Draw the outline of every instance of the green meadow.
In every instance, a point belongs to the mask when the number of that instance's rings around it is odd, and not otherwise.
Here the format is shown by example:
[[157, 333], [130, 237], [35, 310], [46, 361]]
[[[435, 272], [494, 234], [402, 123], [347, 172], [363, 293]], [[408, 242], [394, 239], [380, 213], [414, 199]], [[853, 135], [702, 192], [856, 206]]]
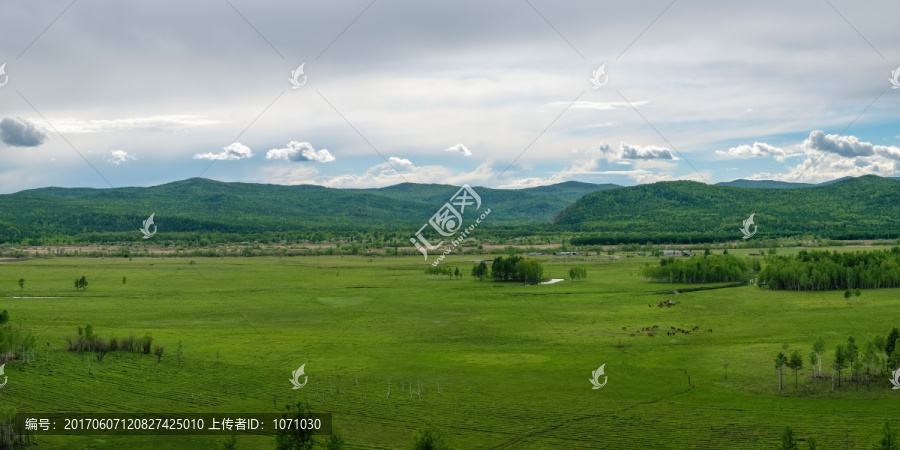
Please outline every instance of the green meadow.
[[[672, 293], [686, 286], [642, 282], [638, 271], [647, 263], [658, 264], [654, 257], [543, 257], [546, 278], [567, 278], [571, 266], [585, 266], [587, 279], [546, 285], [480, 282], [469, 276], [475, 257], [451, 255], [443, 262], [467, 274], [460, 280], [427, 279], [420, 257], [164, 258], [49, 258], [0, 264], [0, 309], [8, 309], [12, 326], [34, 334], [39, 344], [35, 362], [6, 364], [7, 385], [0, 390], [0, 408], [22, 412], [104, 412], [143, 413], [280, 412], [288, 402], [307, 401], [314, 412], [328, 412], [350, 448], [411, 448], [415, 432], [427, 422], [444, 430], [454, 448], [774, 448], [786, 425], [802, 440], [813, 436], [821, 448], [867, 448], [878, 440], [884, 421], [896, 418], [900, 397], [883, 376], [870, 385], [845, 382], [832, 392], [830, 380], [812, 381], [807, 357], [814, 339], [822, 335], [827, 345], [824, 366], [830, 366], [835, 346], [854, 336], [859, 343], [900, 325], [900, 290], [865, 290], [859, 298], [844, 299], [843, 292], [776, 292], [750, 286]], [[167, 448], [216, 449], [227, 436], [99, 436], [41, 436], [37, 448], [148, 449]], [[164, 356], [111, 352], [101, 362], [67, 350], [66, 340], [87, 324], [101, 337], [151, 334]], [[797, 389], [793, 373], [785, 368], [783, 393], [778, 391], [774, 355], [796, 349], [805, 357]], [[238, 448], [273, 449], [274, 437], [239, 436]], [[303, 364], [310, 381], [301, 389], [291, 389], [291, 372]], [[604, 363], [607, 385], [592, 390], [591, 372]], [[72, 281], [84, 275], [89, 283], [85, 291], [76, 291]], [[669, 327], [700, 330], [668, 337]], [[667, 309], [655, 306], [670, 299], [680, 303]], [[657, 326], [654, 336], [634, 331]]]

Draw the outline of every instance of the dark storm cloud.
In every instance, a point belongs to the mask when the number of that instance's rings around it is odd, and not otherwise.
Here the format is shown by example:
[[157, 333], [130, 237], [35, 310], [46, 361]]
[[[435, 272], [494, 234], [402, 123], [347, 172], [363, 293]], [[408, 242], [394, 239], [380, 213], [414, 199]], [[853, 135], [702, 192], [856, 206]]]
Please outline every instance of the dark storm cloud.
[[49, 138], [48, 134], [35, 123], [20, 117], [18, 118], [5, 118], [0, 121], [0, 142], [8, 146], [23, 147], [36, 147], [41, 145]]

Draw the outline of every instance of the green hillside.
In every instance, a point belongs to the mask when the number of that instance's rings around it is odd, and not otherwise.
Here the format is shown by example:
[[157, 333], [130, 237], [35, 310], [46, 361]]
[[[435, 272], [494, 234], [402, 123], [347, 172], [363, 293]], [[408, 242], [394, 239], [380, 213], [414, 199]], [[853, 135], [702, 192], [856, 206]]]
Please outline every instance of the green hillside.
[[815, 184], [788, 182], [769, 180], [756, 180], [739, 179], [731, 181], [716, 183], [716, 185], [721, 186], [741, 187], [750, 188], [780, 189], [791, 188], [802, 188], [816, 186]]
[[663, 182], [589, 194], [565, 210], [554, 222], [565, 230], [586, 232], [580, 243], [613, 243], [630, 241], [693, 242], [736, 240], [742, 238], [742, 222], [755, 212], [754, 222], [759, 231], [753, 238], [813, 235], [835, 239], [896, 238], [900, 232], [900, 181], [876, 176], [865, 176], [831, 184], [801, 189], [755, 189], [708, 185], [689, 181]]
[[[374, 230], [389, 230], [408, 234], [414, 231], [460, 188], [447, 185], [403, 184], [379, 189], [336, 189], [310, 185], [291, 186], [220, 182], [204, 179], [190, 179], [153, 187], [101, 189], [49, 187], [0, 196], [0, 242], [68, 242], [133, 241], [142, 220], [155, 213], [155, 224], [171, 233], [198, 233], [220, 235], [246, 235], [247, 240], [280, 233], [294, 233], [303, 236], [319, 231], [344, 234]], [[547, 223], [563, 209], [586, 193], [618, 186], [581, 183], [563, 183], [556, 186], [515, 190], [476, 188], [485, 206], [492, 210], [491, 224]]]

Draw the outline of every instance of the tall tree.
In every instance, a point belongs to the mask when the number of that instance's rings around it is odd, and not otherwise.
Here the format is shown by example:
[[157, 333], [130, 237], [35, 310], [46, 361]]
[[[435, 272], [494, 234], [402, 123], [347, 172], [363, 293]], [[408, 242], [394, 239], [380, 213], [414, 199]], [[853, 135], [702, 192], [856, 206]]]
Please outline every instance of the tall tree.
[[20, 278], [18, 281], [18, 284], [20, 288], [20, 290], [24, 290], [25, 280], [24, 278]]
[[779, 352], [775, 359], [775, 368], [777, 369], [778, 375], [779, 391], [783, 391], [783, 386], [782, 371], [784, 367], [788, 361], [787, 357], [785, 356], [783, 352]]
[[798, 373], [803, 367], [803, 359], [800, 354], [798, 350], [794, 350], [789, 359], [787, 366], [792, 369], [795, 375], [795, 390], [798, 386]]
[[813, 343], [813, 352], [815, 353], [817, 360], [817, 372], [820, 377], [822, 373], [822, 356], [826, 349], [825, 340], [821, 337], [817, 337]]
[[854, 369], [854, 364], [857, 362], [859, 354], [859, 349], [855, 342], [855, 340], [852, 336], [848, 338], [848, 342], [845, 348], [845, 354], [850, 370], [850, 380], [853, 381]]
[[837, 371], [838, 377], [838, 387], [840, 387], [841, 383], [842, 370], [847, 367], [847, 360], [846, 351], [843, 345], [838, 345], [835, 351], [834, 362], [834, 366]]
[[900, 329], [894, 327], [888, 335], [886, 340], [885, 351], [888, 357], [892, 356], [895, 348], [897, 339], [900, 338]]

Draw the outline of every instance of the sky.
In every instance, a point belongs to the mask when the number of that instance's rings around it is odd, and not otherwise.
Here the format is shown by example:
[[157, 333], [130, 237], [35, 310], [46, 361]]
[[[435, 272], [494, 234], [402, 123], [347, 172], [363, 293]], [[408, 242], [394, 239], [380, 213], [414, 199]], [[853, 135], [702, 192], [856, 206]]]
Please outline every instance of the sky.
[[683, 179], [714, 183], [742, 178], [811, 182], [868, 174], [899, 176], [900, 143], [900, 58], [896, 30], [900, 2], [821, 0], [738, 2], [679, 0], [613, 2], [528, 0], [430, 2], [379, 0], [329, 2], [224, 0], [135, 2], [48, 0], [39, 2], [5, 2], [0, 19], [0, 194], [47, 186], [96, 187], [151, 186], [200, 176], [214, 180], [292, 185], [311, 184], [340, 188], [379, 187], [405, 182], [520, 188], [574, 181], [628, 185]]

